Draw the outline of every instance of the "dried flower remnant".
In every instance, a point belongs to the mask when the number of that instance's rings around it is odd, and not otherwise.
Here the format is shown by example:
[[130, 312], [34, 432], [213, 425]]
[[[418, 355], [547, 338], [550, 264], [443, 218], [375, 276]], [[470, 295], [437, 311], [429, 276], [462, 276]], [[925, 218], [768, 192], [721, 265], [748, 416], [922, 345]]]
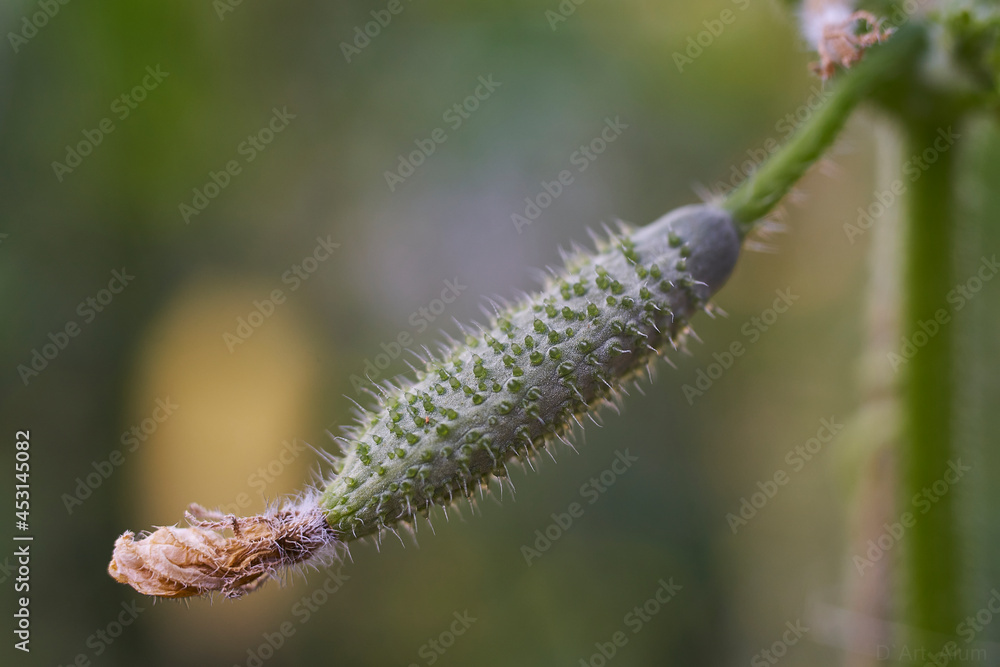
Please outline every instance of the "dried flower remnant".
[[173, 526], [159, 527], [152, 533], [137, 540], [132, 532], [126, 532], [117, 540], [108, 572], [119, 582], [129, 584], [140, 593], [167, 598], [180, 598], [217, 592], [227, 597], [238, 597], [259, 587], [269, 578], [281, 570], [332, 550], [337, 541], [323, 514], [318, 508], [292, 508], [244, 518], [212, 512], [193, 504], [186, 515], [192, 527], [184, 528]]
[[[825, 80], [832, 77], [838, 65], [846, 69], [859, 62], [868, 48], [887, 39], [894, 31], [882, 27], [883, 20], [864, 10], [854, 11], [852, 3], [841, 0], [808, 0], [804, 5], [802, 15], [802, 27], [806, 39], [818, 52], [821, 61], [810, 64], [813, 71]], [[868, 31], [856, 31], [857, 26], [862, 21], [868, 25]]]

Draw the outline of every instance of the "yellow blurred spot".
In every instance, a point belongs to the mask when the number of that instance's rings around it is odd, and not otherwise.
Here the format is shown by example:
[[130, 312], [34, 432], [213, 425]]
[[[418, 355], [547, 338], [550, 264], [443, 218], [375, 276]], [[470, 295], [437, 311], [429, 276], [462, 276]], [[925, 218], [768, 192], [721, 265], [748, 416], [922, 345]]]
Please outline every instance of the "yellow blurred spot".
[[139, 356], [134, 408], [137, 423], [159, 398], [168, 399], [179, 406], [138, 448], [137, 482], [141, 497], [136, 516], [142, 523], [179, 521], [190, 501], [231, 512], [256, 513], [280, 494], [298, 490], [304, 469], [314, 458], [303, 446], [313, 382], [311, 345], [295, 315], [294, 301], [285, 301], [245, 341], [229, 350], [222, 336], [235, 333], [239, 316], [246, 319], [256, 300], [264, 299], [274, 286], [249, 284], [203, 275], [182, 288], [151, 326]]

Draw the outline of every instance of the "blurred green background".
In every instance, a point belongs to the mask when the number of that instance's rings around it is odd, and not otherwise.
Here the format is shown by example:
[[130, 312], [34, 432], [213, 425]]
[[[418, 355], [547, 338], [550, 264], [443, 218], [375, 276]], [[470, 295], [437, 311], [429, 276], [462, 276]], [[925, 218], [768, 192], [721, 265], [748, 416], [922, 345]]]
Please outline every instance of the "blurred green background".
[[[418, 538], [354, 546], [352, 562], [273, 585], [245, 599], [153, 604], [105, 574], [117, 535], [180, 521], [188, 502], [252, 513], [307, 484], [320, 459], [299, 442], [326, 449], [360, 396], [350, 380], [404, 332], [431, 348], [459, 321], [482, 320], [487, 297], [537, 288], [536, 268], [559, 264], [559, 249], [618, 219], [640, 224], [697, 199], [789, 127], [780, 123], [820, 90], [790, 14], [776, 2], [713, 0], [697, 3], [588, 0], [553, 24], [558, 2], [402, 0], [391, 20], [347, 59], [344, 48], [387, 2], [77, 2], [64, 3], [30, 38], [16, 39], [40, 4], [8, 1], [0, 10], [6, 45], [0, 49], [0, 298], [4, 306], [0, 418], [6, 442], [30, 428], [32, 453], [32, 652], [26, 656], [4, 643], [5, 664], [181, 665], [298, 665], [600, 665], [596, 646], [627, 630], [613, 665], [750, 664], [797, 620], [811, 629], [782, 659], [787, 664], [834, 665], [872, 662], [838, 627], [850, 589], [864, 586], [851, 562], [852, 470], [847, 443], [835, 439], [734, 535], [726, 518], [818, 430], [822, 417], [847, 421], [860, 402], [858, 360], [863, 346], [870, 232], [852, 245], [842, 228], [874, 199], [875, 115], [855, 117], [835, 156], [837, 168], [815, 171], [802, 183], [803, 199], [788, 205], [776, 253], [746, 253], [718, 302], [729, 318], [695, 322], [701, 340], [625, 402], [622, 417], [605, 410], [605, 429], [589, 428], [578, 449], [536, 462], [541, 474], [513, 472], [517, 500], [483, 501], [420, 525]], [[963, 448], [976, 467], [962, 488], [973, 612], [1000, 581], [994, 554], [997, 456], [983, 445], [995, 441], [1000, 290], [990, 284], [962, 316]], [[997, 142], [986, 127], [963, 160], [968, 207], [962, 265], [974, 268], [998, 243]], [[521, 552], [625, 449], [640, 459], [529, 567]], [[682, 390], [735, 340], [748, 350], [692, 406]], [[566, 168], [575, 180], [520, 234], [510, 219]], [[683, 590], [634, 635], [622, 619], [671, 577]], [[385, 174], [440, 127], [448, 138], [404, 182], [389, 189]], [[244, 343], [227, 346], [225, 336], [276, 288], [287, 297]], [[571, 156], [617, 117], [628, 127], [580, 173]], [[753, 341], [745, 326], [771, 306], [779, 288], [800, 296], [793, 307]], [[72, 321], [81, 328], [37, 376], [17, 371]], [[315, 251], [318, 237], [340, 245], [296, 290], [282, 277]], [[733, 18], [681, 72], [674, 58], [727, 9]], [[474, 93], [482, 76], [501, 84], [456, 126], [444, 112]], [[426, 646], [465, 611], [477, 620], [441, 655]], [[260, 151], [242, 143], [268, 126], [276, 109], [295, 117]], [[116, 269], [135, 278], [94, 314], [80, 304], [101, 296]], [[11, 547], [0, 551], [8, 639], [13, 609]], [[101, 140], [69, 173], [56, 167], [88, 132]], [[423, 314], [451, 280], [465, 289], [433, 322]], [[183, 215], [214, 174], [223, 186], [198, 215]], [[329, 599], [315, 592], [338, 570], [346, 579]], [[260, 648], [283, 626], [292, 629], [274, 651]], [[401, 354], [382, 377], [406, 373], [409, 354]], [[179, 406], [157, 423], [157, 400]], [[12, 474], [3, 475], [0, 498], [12, 499]], [[125, 608], [129, 625], [105, 641]], [[146, 423], [142, 441], [122, 437]], [[234, 159], [240, 173], [218, 177]], [[107, 117], [114, 131], [95, 133]]]

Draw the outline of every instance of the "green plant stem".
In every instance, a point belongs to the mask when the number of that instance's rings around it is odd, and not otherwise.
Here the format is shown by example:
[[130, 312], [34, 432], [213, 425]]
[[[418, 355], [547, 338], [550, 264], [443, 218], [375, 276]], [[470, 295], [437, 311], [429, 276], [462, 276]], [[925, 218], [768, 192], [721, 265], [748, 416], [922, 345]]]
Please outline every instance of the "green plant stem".
[[837, 79], [827, 100], [799, 129], [780, 150], [730, 194], [723, 205], [736, 219], [744, 236], [784, 197], [804, 174], [833, 143], [855, 107], [880, 85], [888, 83], [910, 69], [925, 43], [924, 29], [920, 26], [911, 25], [903, 28], [889, 39], [886, 44], [872, 48], [861, 63]]
[[[906, 371], [903, 396], [904, 433], [902, 457], [902, 509], [915, 515], [916, 523], [907, 531], [904, 606], [907, 624], [918, 630], [946, 636], [954, 635], [960, 616], [959, 562], [955, 515], [956, 500], [954, 489], [942, 494], [924, 515], [913, 503], [915, 496], [925, 497], [936, 481], [944, 479], [954, 455], [952, 441], [953, 385], [952, 323], [939, 324], [936, 334], [928, 335], [921, 323], [938, 322], [940, 311], [950, 312], [946, 296], [953, 283], [954, 148], [939, 153], [937, 159], [908, 190], [904, 277], [903, 332], [908, 341], [927, 340], [901, 370]], [[907, 125], [907, 156], [920, 154], [933, 145], [940, 127], [950, 124], [924, 120]]]

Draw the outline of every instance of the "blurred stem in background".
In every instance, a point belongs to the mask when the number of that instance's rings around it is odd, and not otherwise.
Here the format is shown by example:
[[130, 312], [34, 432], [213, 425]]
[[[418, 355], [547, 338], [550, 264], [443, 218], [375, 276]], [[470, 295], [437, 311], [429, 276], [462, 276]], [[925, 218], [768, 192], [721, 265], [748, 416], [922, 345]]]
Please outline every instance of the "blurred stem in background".
[[[911, 516], [906, 523], [905, 566], [902, 574], [901, 619], [909, 628], [911, 646], [937, 655], [961, 622], [961, 575], [955, 494], [944, 491], [958, 474], [953, 434], [955, 357], [948, 292], [953, 286], [956, 141], [953, 129], [969, 109], [996, 104], [996, 16], [957, 9], [950, 14], [941, 11], [934, 23], [905, 25], [885, 46], [874, 51], [862, 63], [839, 78], [827, 104], [769, 160], [722, 204], [741, 224], [744, 236], [772, 209], [834, 141], [857, 104], [870, 96], [882, 102], [904, 133], [905, 149], [899, 163], [907, 161], [906, 223], [902, 231], [904, 256], [898, 267], [901, 286], [903, 349], [895, 350], [894, 370], [902, 372], [902, 384], [887, 383], [891, 394], [897, 386], [902, 409], [896, 517]], [[863, 417], [877, 391], [872, 391], [855, 419], [856, 432], [873, 423]], [[894, 430], [879, 434], [856, 433], [862, 442], [892, 442]], [[877, 618], [886, 611], [881, 603], [866, 611]], [[865, 363], [879, 364], [881, 360], [867, 357]], [[858, 500], [882, 497], [865, 493]], [[880, 508], [862, 508], [880, 514]]]
[[902, 620], [909, 629], [909, 644], [948, 661], [959, 645], [954, 639], [964, 615], [963, 591], [967, 578], [961, 555], [969, 536], [961, 534], [958, 493], [950, 488], [963, 476], [956, 444], [956, 379], [959, 374], [955, 314], [960, 307], [948, 299], [955, 282], [958, 194], [957, 163], [962, 157], [960, 136], [966, 132], [964, 122], [970, 110], [997, 107], [997, 10], [973, 7], [972, 3], [942, 2], [937, 8], [927, 57], [881, 96], [904, 131], [904, 175], [910, 182], [905, 195], [903, 242], [901, 346], [894, 363], [902, 374], [901, 392], [903, 429], [899, 457], [899, 484], [897, 516], [913, 515], [913, 524], [906, 527], [899, 596]]
[[[829, 637], [832, 644], [846, 646], [844, 664], [849, 667], [872, 667], [883, 662], [877, 647], [893, 645], [891, 624], [881, 620], [893, 618], [893, 561], [888, 557], [869, 564], [856, 558], [864, 558], [869, 547], [869, 540], [877, 541], [885, 526], [897, 518], [898, 465], [901, 431], [900, 378], [886, 362], [889, 354], [897, 350], [900, 336], [902, 275], [902, 217], [898, 206], [888, 206], [871, 227], [867, 263], [868, 279], [865, 289], [865, 340], [858, 366], [859, 406], [847, 421], [845, 432], [840, 437], [841, 471], [849, 515], [846, 551], [849, 557], [844, 570], [845, 605], [852, 619], [841, 637]], [[876, 154], [875, 192], [887, 192], [903, 177], [899, 156], [902, 152], [903, 137], [896, 123], [884, 116], [880, 116], [875, 128]], [[828, 614], [819, 620], [836, 627]]]
[[[953, 280], [954, 230], [954, 150], [937, 151], [936, 161], [928, 164], [915, 187], [909, 188], [906, 214], [903, 336], [915, 346], [926, 341], [906, 363], [903, 387], [904, 435], [901, 455], [902, 511], [913, 512], [918, 517], [907, 533], [904, 604], [904, 621], [922, 635], [917, 644], [930, 650], [932, 633], [951, 637], [961, 619], [958, 547], [954, 493], [939, 493], [940, 480], [945, 480], [955, 456], [952, 441], [953, 385], [952, 327], [948, 326], [946, 297]], [[938, 122], [924, 119], [910, 122], [906, 128], [906, 156], [923, 155], [934, 146], [942, 128], [951, 125], [947, 117]], [[919, 497], [934, 500], [926, 514], [914, 512], [910, 500]]]

